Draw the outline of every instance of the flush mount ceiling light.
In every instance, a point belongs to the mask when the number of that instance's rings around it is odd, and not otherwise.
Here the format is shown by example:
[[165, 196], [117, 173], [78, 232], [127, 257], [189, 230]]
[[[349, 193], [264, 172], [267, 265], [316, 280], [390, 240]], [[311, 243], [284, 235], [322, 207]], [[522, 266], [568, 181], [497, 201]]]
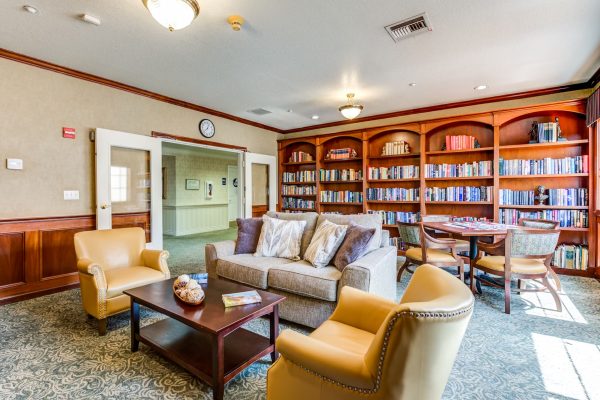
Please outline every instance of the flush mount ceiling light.
[[474, 90], [480, 91], [483, 90], [487, 89], [488, 86], [486, 85], [479, 85], [475, 87], [474, 86]]
[[353, 104], [353, 99], [355, 95], [354, 93], [349, 93], [345, 96], [347, 96], [348, 102], [344, 105], [339, 108], [340, 113], [346, 118], [351, 120], [357, 117], [363, 110], [363, 106], [358, 104]]
[[311, 118], [314, 120], [318, 120], [319, 119], [319, 115], [313, 115]]
[[24, 5], [23, 8], [26, 11], [32, 14], [36, 14], [38, 13], [38, 9], [36, 7], [29, 5]]
[[190, 25], [198, 15], [200, 10], [199, 6], [196, 0], [142, 0], [145, 7], [148, 9], [152, 16], [158, 23], [171, 31], [182, 29]]

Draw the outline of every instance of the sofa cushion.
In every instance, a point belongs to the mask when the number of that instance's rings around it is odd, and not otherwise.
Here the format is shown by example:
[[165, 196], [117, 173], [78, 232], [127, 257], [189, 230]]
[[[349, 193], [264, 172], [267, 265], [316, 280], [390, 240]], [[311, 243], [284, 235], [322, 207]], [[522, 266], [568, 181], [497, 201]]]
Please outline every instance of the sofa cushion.
[[301, 241], [300, 257], [304, 257], [303, 256], [306, 250], [309, 245], [315, 230], [319, 214], [315, 212], [293, 213], [275, 212], [270, 211], [266, 213], [268, 216], [285, 220], [295, 220], [306, 221], [306, 226], [305, 226]]
[[333, 260], [333, 265], [341, 271], [349, 264], [352, 263], [367, 253], [369, 243], [376, 230], [375, 228], [366, 228], [351, 222], [346, 231], [346, 235]]
[[338, 269], [332, 266], [328, 266], [323, 268], [314, 268], [308, 261], [301, 261], [275, 266], [269, 269], [268, 278], [268, 286], [280, 290], [328, 301], [336, 301], [337, 297], [337, 286], [342, 274]]
[[110, 298], [118, 296], [125, 290], [142, 286], [152, 283], [164, 280], [165, 276], [162, 272], [148, 267], [139, 266], [137, 267], [112, 268], [104, 271], [107, 287], [107, 298]]
[[273, 267], [291, 263], [292, 261], [284, 258], [270, 257], [256, 257], [251, 254], [238, 254], [236, 255], [226, 256], [218, 260], [216, 269], [217, 275], [228, 279], [262, 289], [267, 289], [268, 275], [269, 269]]
[[367, 247], [367, 252], [375, 250], [381, 247], [382, 237], [382, 227], [381, 216], [374, 214], [354, 214], [350, 215], [330, 214], [319, 214], [317, 222], [317, 226], [324, 221], [327, 220], [339, 225], [348, 225], [352, 222], [358, 225], [368, 228], [375, 228], [376, 230]]

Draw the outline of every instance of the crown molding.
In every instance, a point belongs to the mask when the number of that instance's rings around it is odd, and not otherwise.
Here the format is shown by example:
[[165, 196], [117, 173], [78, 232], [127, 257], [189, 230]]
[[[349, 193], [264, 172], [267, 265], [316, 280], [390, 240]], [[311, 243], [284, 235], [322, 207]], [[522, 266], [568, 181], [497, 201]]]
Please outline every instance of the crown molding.
[[7, 59], [62, 74], [72, 77], [106, 86], [174, 105], [244, 124], [278, 133], [282, 133], [281, 129], [273, 127], [229, 114], [216, 110], [160, 94], [119, 82], [52, 63], [0, 48], [0, 58]]

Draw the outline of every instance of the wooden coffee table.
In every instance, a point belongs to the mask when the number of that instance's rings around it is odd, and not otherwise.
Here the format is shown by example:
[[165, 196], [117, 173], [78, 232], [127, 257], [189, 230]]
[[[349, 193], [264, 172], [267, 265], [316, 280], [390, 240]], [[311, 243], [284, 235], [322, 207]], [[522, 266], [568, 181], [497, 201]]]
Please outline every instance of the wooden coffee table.
[[[254, 289], [227, 281], [209, 278], [208, 283], [201, 285], [207, 296], [201, 305], [195, 306], [185, 304], [175, 296], [172, 289], [173, 279], [163, 281], [124, 291], [131, 299], [131, 351], [136, 352], [141, 341], [212, 387], [214, 399], [223, 399], [225, 384], [258, 359], [270, 354], [273, 362], [278, 358], [275, 343], [279, 329], [278, 305], [285, 297], [263, 291], [257, 290], [262, 298], [261, 303], [225, 308], [222, 301], [221, 294], [248, 291]], [[270, 337], [268, 338], [240, 327], [247, 322], [266, 315], [270, 318]], [[140, 329], [140, 304], [170, 317]]]

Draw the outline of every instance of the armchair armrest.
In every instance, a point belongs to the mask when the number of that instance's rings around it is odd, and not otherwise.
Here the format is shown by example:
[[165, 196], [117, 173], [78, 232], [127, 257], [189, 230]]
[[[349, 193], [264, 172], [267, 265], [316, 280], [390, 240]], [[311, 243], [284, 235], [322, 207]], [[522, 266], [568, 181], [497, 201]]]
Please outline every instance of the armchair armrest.
[[502, 240], [495, 243], [488, 243], [480, 241], [477, 242], [478, 250], [480, 252], [484, 252], [490, 255], [503, 256], [505, 253], [505, 242], [506, 241]]
[[374, 381], [365, 363], [364, 358], [359, 355], [335, 347], [324, 342], [288, 329], [282, 332], [276, 342], [276, 348], [284, 358], [319, 375], [349, 386], [370, 389], [374, 387]]
[[227, 240], [225, 241], [217, 242], [205, 245], [205, 256], [206, 270], [210, 277], [215, 278], [217, 277], [216, 268], [217, 260], [226, 256], [233, 255], [235, 250], [236, 241], [232, 240]]
[[335, 310], [330, 319], [374, 334], [378, 331], [381, 325], [392, 310], [398, 307], [396, 303], [388, 299], [347, 286], [342, 288], [340, 298]]
[[96, 263], [91, 260], [86, 258], [82, 258], [77, 261], [77, 268], [80, 273], [88, 275], [92, 275], [97, 281], [99, 277], [102, 281], [106, 283], [104, 273], [100, 265], [101, 264]]
[[168, 267], [167, 260], [169, 256], [169, 252], [164, 250], [156, 250], [144, 249], [142, 252], [142, 259], [145, 266], [156, 270], [161, 272], [165, 275], [165, 279], [170, 279], [170, 271]]
[[338, 289], [340, 291], [345, 286], [353, 287], [367, 292], [376, 294], [383, 297], [394, 301], [396, 297], [397, 248], [393, 246], [385, 246], [372, 251], [347, 266], [343, 270]]

